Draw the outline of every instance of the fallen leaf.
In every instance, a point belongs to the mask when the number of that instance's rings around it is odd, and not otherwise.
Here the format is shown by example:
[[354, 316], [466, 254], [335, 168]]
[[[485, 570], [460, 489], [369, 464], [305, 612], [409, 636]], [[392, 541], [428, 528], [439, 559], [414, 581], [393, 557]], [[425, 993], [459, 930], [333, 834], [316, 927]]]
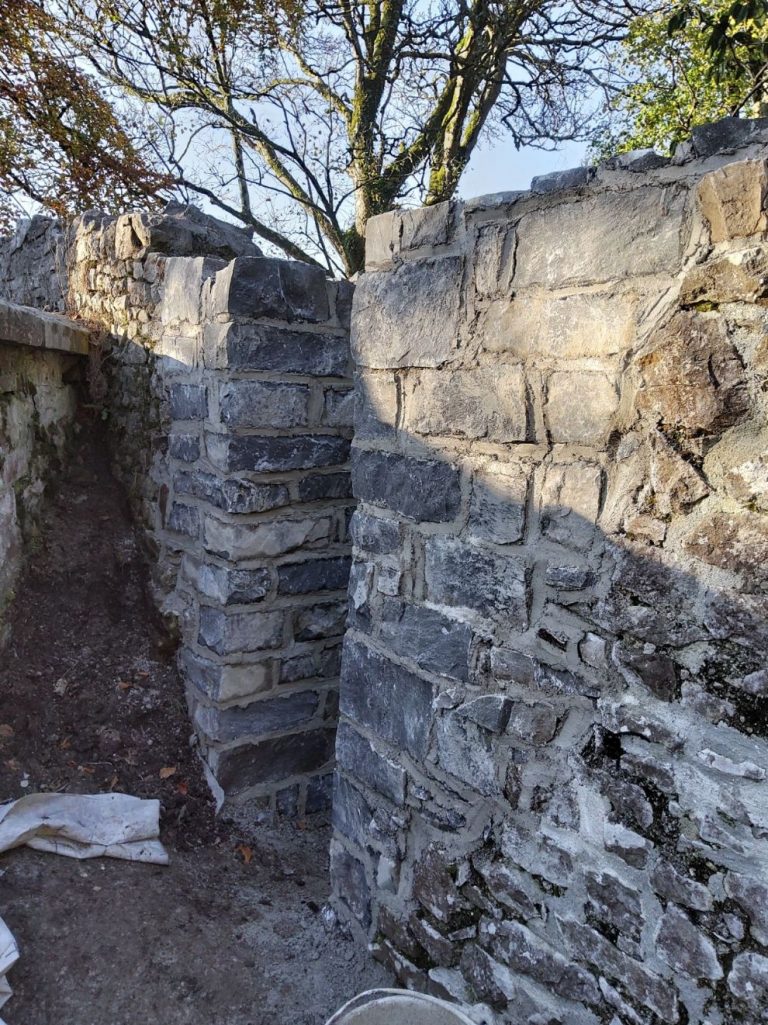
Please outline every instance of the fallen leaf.
[[251, 861], [253, 857], [253, 851], [251, 847], [241, 844], [236, 847], [235, 851], [241, 855], [244, 864], [248, 865]]
[[65, 736], [59, 743], [59, 748], [62, 750], [66, 750], [70, 748], [71, 744], [71, 738]]
[[127, 681], [119, 681], [116, 688], [122, 691], [126, 691], [132, 688], [133, 684]]
[[176, 792], [183, 796], [188, 796], [189, 788], [187, 782], [181, 780], [176, 786]]
[[110, 789], [113, 790], [117, 786], [119, 781], [117, 775], [113, 775], [112, 779], [110, 781]]
[[10, 737], [14, 735], [14, 730], [10, 724], [2, 723], [4, 724], [0, 724], [0, 736], [5, 737]]
[[95, 767], [79, 765], [78, 770], [86, 774], [91, 775], [95, 774]]
[[12, 771], [17, 771], [21, 769], [21, 764], [14, 758], [6, 761], [5, 764], [8, 769]]
[[168, 766], [160, 769], [159, 774], [160, 779], [167, 779], [174, 775], [177, 770], [177, 766]]
[[138, 671], [134, 674], [139, 678], [144, 679], [148, 678], [151, 674], [147, 671]]

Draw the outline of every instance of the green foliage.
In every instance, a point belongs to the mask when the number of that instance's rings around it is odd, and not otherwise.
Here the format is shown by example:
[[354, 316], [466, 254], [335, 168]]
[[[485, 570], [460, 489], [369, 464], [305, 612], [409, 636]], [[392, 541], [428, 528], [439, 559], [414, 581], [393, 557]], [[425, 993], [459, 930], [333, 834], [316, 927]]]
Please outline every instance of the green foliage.
[[753, 117], [763, 114], [766, 95], [768, 48], [768, 5], [765, 0], [705, 0], [696, 4], [675, 0], [656, 13], [636, 19], [617, 53], [617, 67], [625, 83], [608, 107], [606, 122], [592, 146], [597, 157], [640, 148], [652, 148], [667, 154], [698, 125], [736, 114]]

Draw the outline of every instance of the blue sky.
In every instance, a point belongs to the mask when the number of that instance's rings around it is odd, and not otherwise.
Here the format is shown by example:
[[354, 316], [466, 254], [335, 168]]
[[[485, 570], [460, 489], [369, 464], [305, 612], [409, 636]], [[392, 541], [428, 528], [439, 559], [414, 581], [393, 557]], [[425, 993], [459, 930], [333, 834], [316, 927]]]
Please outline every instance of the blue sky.
[[459, 193], [462, 198], [469, 198], [495, 192], [521, 190], [528, 189], [532, 177], [577, 166], [585, 161], [586, 143], [566, 143], [556, 151], [544, 151], [528, 147], [517, 151], [511, 141], [506, 139], [496, 139], [476, 151], [462, 178]]

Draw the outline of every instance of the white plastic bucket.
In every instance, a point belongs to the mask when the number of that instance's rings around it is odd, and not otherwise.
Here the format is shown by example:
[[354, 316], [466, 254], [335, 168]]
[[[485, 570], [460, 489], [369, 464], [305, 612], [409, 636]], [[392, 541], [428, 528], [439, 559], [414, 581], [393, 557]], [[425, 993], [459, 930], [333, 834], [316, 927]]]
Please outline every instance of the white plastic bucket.
[[396, 989], [375, 989], [360, 994], [352, 999], [330, 1018], [326, 1025], [476, 1025], [456, 1005], [427, 995]]

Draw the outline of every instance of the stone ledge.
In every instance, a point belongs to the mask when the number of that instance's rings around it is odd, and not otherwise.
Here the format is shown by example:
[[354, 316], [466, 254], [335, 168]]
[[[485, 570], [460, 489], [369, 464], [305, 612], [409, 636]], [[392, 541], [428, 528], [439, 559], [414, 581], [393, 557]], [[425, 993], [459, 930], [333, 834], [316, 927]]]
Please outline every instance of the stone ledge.
[[79, 355], [88, 355], [91, 332], [79, 324], [65, 317], [40, 311], [30, 307], [20, 306], [0, 300], [0, 341], [49, 350], [56, 350]]

